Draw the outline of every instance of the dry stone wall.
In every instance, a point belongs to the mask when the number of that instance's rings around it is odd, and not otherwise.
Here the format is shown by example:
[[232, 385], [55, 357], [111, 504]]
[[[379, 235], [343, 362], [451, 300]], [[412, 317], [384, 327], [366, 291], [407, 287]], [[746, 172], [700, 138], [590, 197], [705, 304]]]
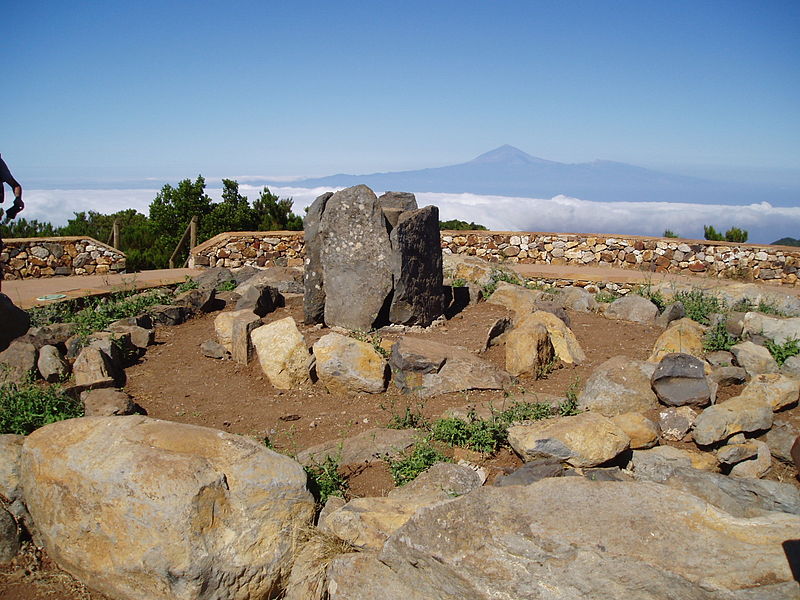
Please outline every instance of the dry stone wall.
[[48, 277], [58, 275], [85, 275], [123, 272], [126, 267], [125, 254], [90, 237], [53, 237], [51, 238], [15, 238], [3, 240], [3, 246], [0, 252], [0, 265], [5, 279], [9, 280]]
[[[603, 235], [473, 231], [444, 231], [440, 233], [443, 254], [463, 254], [477, 256], [492, 262], [597, 266], [609, 266], [649, 271], [731, 278], [797, 286], [800, 263], [800, 248], [677, 239]], [[234, 267], [245, 266], [300, 265], [305, 254], [302, 232], [270, 232], [266, 233], [223, 233], [195, 249], [192, 262], [196, 266], [217, 266]]]

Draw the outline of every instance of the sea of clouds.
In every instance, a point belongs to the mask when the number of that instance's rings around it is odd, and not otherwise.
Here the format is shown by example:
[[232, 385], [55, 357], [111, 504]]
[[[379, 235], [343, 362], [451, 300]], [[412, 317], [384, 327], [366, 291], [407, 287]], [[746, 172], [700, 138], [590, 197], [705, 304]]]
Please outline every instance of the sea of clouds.
[[[767, 202], [747, 205], [715, 205], [659, 202], [593, 202], [561, 195], [548, 199], [499, 196], [462, 193], [416, 193], [419, 206], [433, 204], [439, 208], [441, 220], [458, 219], [480, 223], [493, 230], [617, 234], [662, 235], [665, 229], [670, 229], [682, 237], [703, 239], [703, 225], [712, 224], [719, 232], [735, 226], [748, 230], [751, 242], [769, 243], [783, 237], [800, 237], [800, 207], [776, 207]], [[91, 210], [107, 214], [132, 207], [147, 215], [149, 205], [159, 190], [149, 189], [25, 189], [26, 210], [20, 216], [62, 225], [77, 212]], [[284, 185], [270, 187], [272, 192], [282, 197], [292, 197], [294, 201], [293, 211], [299, 214], [318, 196], [330, 188], [303, 188]], [[239, 191], [253, 201], [263, 187], [242, 183]], [[220, 200], [221, 188], [209, 187], [206, 192], [215, 200]]]

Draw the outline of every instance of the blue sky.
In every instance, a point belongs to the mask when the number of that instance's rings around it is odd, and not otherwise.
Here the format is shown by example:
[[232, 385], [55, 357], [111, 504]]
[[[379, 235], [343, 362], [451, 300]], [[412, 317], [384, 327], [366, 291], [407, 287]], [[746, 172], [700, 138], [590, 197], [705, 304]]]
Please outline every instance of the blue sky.
[[17, 2], [4, 5], [2, 125], [0, 151], [22, 183], [79, 179], [105, 181], [152, 177], [156, 184], [189, 176], [302, 175], [400, 170], [462, 162], [506, 142], [537, 156], [567, 162], [609, 159], [674, 171], [777, 179], [800, 174], [800, 2], [676, 1], [431, 1], [421, 2]]

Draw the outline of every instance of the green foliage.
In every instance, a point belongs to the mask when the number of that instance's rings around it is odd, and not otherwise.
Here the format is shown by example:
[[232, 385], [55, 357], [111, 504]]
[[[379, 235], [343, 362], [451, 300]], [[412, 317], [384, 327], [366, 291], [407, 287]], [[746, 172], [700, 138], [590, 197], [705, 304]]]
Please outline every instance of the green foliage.
[[341, 457], [328, 455], [321, 464], [316, 463], [303, 467], [308, 477], [308, 486], [315, 498], [320, 504], [324, 504], [330, 496], [335, 496], [344, 497], [347, 490], [347, 483], [345, 479], [339, 472], [339, 468]]
[[709, 352], [722, 350], [727, 351], [741, 340], [729, 333], [724, 322], [719, 322], [708, 330], [704, 335], [703, 344], [703, 349]]
[[742, 298], [738, 300], [730, 307], [731, 311], [738, 312], [749, 312], [753, 310], [755, 306], [753, 302], [746, 298]]
[[70, 397], [58, 386], [41, 385], [33, 383], [17, 384], [10, 383], [0, 386], [0, 434], [10, 433], [24, 435], [28, 435], [33, 431], [47, 424], [66, 419], [83, 416], [83, 408], [81, 402]]
[[704, 239], [712, 241], [720, 241], [724, 240], [724, 236], [720, 233], [716, 231], [714, 227], [710, 225], [704, 225]]
[[565, 393], [566, 399], [560, 403], [558, 408], [560, 416], [572, 416], [577, 414], [581, 411], [577, 408], [578, 400], [578, 395], [581, 385], [581, 379], [577, 376], [567, 389]]
[[676, 233], [669, 229], [666, 229], [663, 233], [662, 237], [667, 238], [676, 238], [680, 237]]
[[510, 407], [493, 415], [494, 419], [507, 427], [515, 423], [519, 423], [525, 421], [533, 421], [545, 419], [554, 416], [552, 407], [549, 403], [529, 402], [522, 402], [514, 401]]
[[260, 231], [282, 230], [299, 231], [303, 229], [303, 221], [301, 217], [291, 212], [293, 202], [291, 198], [287, 199], [280, 199], [275, 195], [270, 192], [269, 188], [265, 186], [261, 192], [258, 199], [254, 200], [254, 210], [257, 216], [256, 221], [257, 222], [256, 229]]
[[187, 275], [184, 282], [180, 284], [176, 287], [176, 293], [182, 293], [194, 289], [198, 289], [199, 285], [196, 281]]
[[451, 287], [456, 288], [466, 287], [468, 282], [465, 279], [461, 278], [456, 278], [451, 281]]
[[398, 459], [393, 459], [387, 455], [386, 460], [396, 486], [401, 486], [415, 479], [419, 474], [433, 465], [440, 462], [452, 462], [447, 457], [431, 444], [430, 440], [426, 439], [421, 441], [414, 446], [412, 451], [405, 456]]
[[636, 287], [634, 293], [640, 296], [648, 299], [657, 306], [659, 312], [663, 311], [666, 305], [665, 299], [662, 293], [658, 290], [653, 289], [651, 282]]
[[765, 314], [784, 317], [789, 316], [787, 313], [779, 309], [774, 302], [769, 301], [761, 299], [757, 307], [757, 311]]
[[18, 218], [5, 224], [0, 223], [0, 238], [16, 238], [49, 237], [59, 234], [52, 224], [33, 220], [29, 221], [24, 218]]
[[494, 269], [490, 275], [490, 281], [482, 287], [481, 294], [485, 299], [491, 296], [497, 288], [499, 282], [504, 281], [516, 285], [523, 285], [523, 283], [515, 274], [499, 269]]
[[675, 294], [674, 299], [682, 303], [688, 317], [702, 324], [706, 325], [710, 324], [709, 316], [714, 313], [720, 313], [725, 312], [726, 308], [725, 304], [717, 297], [707, 294], [700, 290], [693, 290], [689, 291], [682, 291]]
[[747, 241], [748, 237], [748, 231], [736, 227], [732, 227], [727, 230], [724, 235], [716, 231], [714, 227], [709, 225], [704, 225], [704, 236], [706, 240], [715, 241], [725, 241], [743, 243]]
[[791, 357], [800, 354], [800, 342], [796, 339], [788, 339], [782, 345], [772, 340], [766, 340], [765, 345], [779, 366], [783, 366], [786, 360]]
[[595, 301], [605, 303], [610, 303], [616, 300], [621, 296], [613, 292], [605, 290], [600, 290], [595, 296]]
[[224, 292], [231, 291], [235, 290], [238, 286], [235, 280], [226, 280], [228, 281], [223, 281], [219, 283], [216, 287], [216, 291]]
[[772, 245], [797, 246], [800, 246], [800, 239], [789, 237], [785, 237], [772, 242]]
[[381, 405], [382, 409], [392, 412], [392, 416], [386, 428], [395, 429], [423, 429], [429, 427], [429, 422], [424, 416], [422, 412], [424, 404], [420, 403], [413, 409], [407, 405], [402, 415], [398, 414], [394, 411], [394, 406], [386, 407]]
[[434, 422], [431, 429], [432, 438], [452, 446], [464, 447], [478, 452], [491, 453], [507, 443], [507, 425], [496, 419], [487, 420], [478, 418], [474, 412], [470, 410], [466, 420], [458, 418], [442, 418]]
[[455, 220], [441, 221], [439, 223], [439, 230], [488, 230], [485, 226], [471, 222], [467, 223], [466, 221], [454, 219]]
[[385, 348], [381, 345], [382, 341], [381, 335], [376, 331], [351, 330], [348, 335], [352, 338], [366, 343], [372, 346], [374, 350], [384, 358], [388, 359], [390, 355], [390, 351]]

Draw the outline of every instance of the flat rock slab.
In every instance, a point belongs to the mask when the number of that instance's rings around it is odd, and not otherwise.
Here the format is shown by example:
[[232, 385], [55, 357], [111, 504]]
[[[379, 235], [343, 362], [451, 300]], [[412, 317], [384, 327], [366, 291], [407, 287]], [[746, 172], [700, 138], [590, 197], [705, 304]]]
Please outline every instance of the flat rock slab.
[[386, 456], [395, 457], [418, 441], [420, 434], [417, 429], [404, 429], [400, 430], [383, 428], [372, 428], [348, 439], [340, 440], [332, 440], [309, 448], [297, 454], [296, 460], [302, 465], [321, 464], [329, 456], [338, 458], [341, 465], [354, 464], [367, 464], [384, 460]]
[[694, 434], [694, 441], [700, 445], [709, 445], [726, 439], [731, 436], [740, 432], [755, 432], [769, 429], [773, 421], [773, 412], [771, 407], [765, 400], [744, 396], [737, 396], [722, 403], [708, 407], [699, 415], [695, 423]]

